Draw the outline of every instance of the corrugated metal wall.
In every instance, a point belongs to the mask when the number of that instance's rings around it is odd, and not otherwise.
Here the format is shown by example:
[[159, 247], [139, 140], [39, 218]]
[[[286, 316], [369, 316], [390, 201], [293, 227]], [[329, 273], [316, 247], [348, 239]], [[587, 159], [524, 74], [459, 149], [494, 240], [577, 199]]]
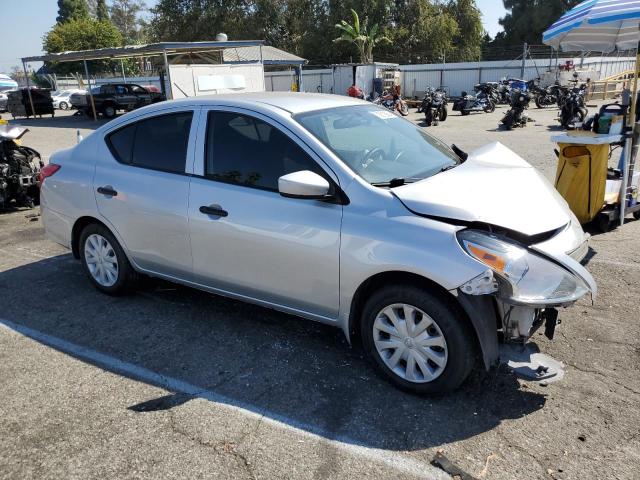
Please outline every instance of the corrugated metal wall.
[[[511, 61], [497, 61], [441, 64], [403, 65], [399, 67], [402, 72], [402, 90], [406, 97], [418, 96], [429, 87], [446, 86], [451, 96], [460, 95], [462, 91], [472, 91], [474, 85], [480, 82], [498, 81], [504, 78], [521, 78], [522, 66], [520, 59]], [[593, 80], [606, 77], [632, 68], [635, 58], [631, 57], [624, 58], [608, 57], [599, 58], [593, 57], [582, 60], [582, 68], [599, 72]], [[303, 91], [310, 92], [333, 93], [333, 77], [331, 69], [303, 70]], [[293, 72], [265, 72], [267, 90], [280, 91], [290, 90]], [[528, 80], [538, 78], [551, 67], [555, 67], [555, 59], [537, 59], [526, 61], [524, 80]], [[573, 58], [575, 66], [581, 65], [581, 58]], [[335, 93], [344, 94], [345, 92], [338, 91]]]

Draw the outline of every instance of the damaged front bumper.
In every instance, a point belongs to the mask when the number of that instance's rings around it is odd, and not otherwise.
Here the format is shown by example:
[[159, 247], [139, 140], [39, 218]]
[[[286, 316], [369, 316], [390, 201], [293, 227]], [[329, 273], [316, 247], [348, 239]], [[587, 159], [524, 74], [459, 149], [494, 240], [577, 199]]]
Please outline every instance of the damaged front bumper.
[[489, 267], [483, 274], [465, 283], [453, 292], [471, 320], [481, 346], [485, 366], [489, 368], [500, 360], [500, 342], [510, 344], [524, 346], [533, 334], [542, 327], [547, 338], [553, 339], [558, 320], [558, 308], [570, 306], [585, 295], [590, 294], [593, 302], [597, 293], [597, 286], [592, 276], [579, 262], [588, 252], [588, 236], [580, 229], [570, 224], [560, 233], [547, 241], [534, 245], [527, 246], [513, 244], [503, 238], [484, 232], [467, 231], [459, 236], [460, 243], [467, 253]]

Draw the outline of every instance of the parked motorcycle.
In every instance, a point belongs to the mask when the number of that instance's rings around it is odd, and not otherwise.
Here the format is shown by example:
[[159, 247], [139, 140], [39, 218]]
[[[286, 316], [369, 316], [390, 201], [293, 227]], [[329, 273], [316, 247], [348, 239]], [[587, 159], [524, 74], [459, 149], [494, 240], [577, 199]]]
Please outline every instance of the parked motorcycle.
[[470, 95], [466, 92], [462, 92], [462, 97], [454, 103], [453, 110], [461, 112], [461, 115], [468, 115], [472, 112], [480, 112], [491, 113], [495, 111], [496, 105], [495, 101], [493, 99], [495, 89], [493, 85], [486, 83], [476, 85], [477, 91], [476, 95]]
[[39, 186], [38, 179], [40, 170], [44, 165], [38, 152], [31, 148], [20, 145], [20, 140], [29, 129], [7, 125], [0, 125], [0, 208], [6, 208], [12, 201], [17, 206], [33, 207], [39, 203]]
[[433, 89], [429, 88], [426, 92], [421, 104], [418, 109], [418, 113], [424, 113], [426, 126], [438, 125], [440, 121], [445, 121], [448, 115], [448, 111], [447, 106], [448, 102], [448, 98], [445, 91], [441, 89]]
[[583, 123], [589, 112], [585, 106], [584, 98], [586, 91], [586, 85], [582, 84], [581, 86], [575, 87], [563, 98], [560, 112], [559, 113], [559, 120], [562, 126], [566, 129], [571, 129], [575, 128], [577, 123]]
[[372, 103], [383, 106], [393, 112], [406, 117], [409, 113], [409, 109], [407, 104], [401, 96], [397, 93], [392, 93], [385, 90], [382, 94], [376, 98], [372, 100]]
[[528, 108], [532, 97], [532, 94], [526, 91], [514, 90], [512, 94], [511, 105], [511, 109], [506, 113], [501, 122], [508, 131], [518, 127], [525, 127], [529, 119], [525, 112]]
[[545, 108], [557, 104], [558, 100], [557, 95], [559, 90], [557, 85], [549, 86], [545, 88], [541, 87], [534, 81], [530, 81], [528, 84], [528, 91], [532, 94], [537, 108]]

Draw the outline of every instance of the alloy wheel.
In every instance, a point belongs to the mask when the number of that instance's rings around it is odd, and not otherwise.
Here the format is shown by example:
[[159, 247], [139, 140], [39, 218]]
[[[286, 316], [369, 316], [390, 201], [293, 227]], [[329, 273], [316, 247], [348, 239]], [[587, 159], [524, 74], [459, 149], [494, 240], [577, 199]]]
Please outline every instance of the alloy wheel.
[[84, 252], [84, 256], [87, 267], [94, 280], [100, 285], [104, 287], [111, 287], [117, 282], [119, 270], [117, 257], [113, 247], [106, 238], [98, 234], [92, 234], [85, 240]]
[[382, 309], [378, 314], [373, 324], [373, 335], [375, 347], [379, 356], [387, 367], [399, 377], [409, 382], [416, 383], [428, 383], [439, 377], [443, 372], [447, 364], [448, 356], [448, 350], [446, 341], [440, 328], [432, 317], [416, 307], [406, 304], [393, 304]]

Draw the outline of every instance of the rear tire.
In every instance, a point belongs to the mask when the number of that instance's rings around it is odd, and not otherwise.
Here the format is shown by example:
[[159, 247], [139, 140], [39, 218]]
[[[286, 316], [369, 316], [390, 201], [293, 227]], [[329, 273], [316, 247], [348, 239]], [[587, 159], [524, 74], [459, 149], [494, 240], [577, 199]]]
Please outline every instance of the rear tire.
[[386, 286], [373, 293], [365, 304], [361, 320], [361, 336], [364, 349], [375, 367], [382, 376], [400, 389], [421, 395], [442, 394], [454, 390], [464, 382], [473, 367], [475, 352], [472, 334], [465, 320], [457, 309], [436, 294], [410, 285]]
[[134, 284], [137, 276], [118, 241], [106, 227], [98, 224], [90, 224], [84, 228], [80, 236], [79, 245], [80, 258], [85, 272], [94, 286], [102, 292], [111, 295], [119, 295], [127, 292]]
[[117, 112], [115, 107], [112, 105], [104, 105], [102, 109], [102, 113], [105, 117], [106, 118], [110, 119], [115, 117]]
[[491, 101], [489, 101], [489, 103], [484, 109], [485, 113], [492, 113], [495, 111], [496, 107], [495, 103], [494, 103]]

